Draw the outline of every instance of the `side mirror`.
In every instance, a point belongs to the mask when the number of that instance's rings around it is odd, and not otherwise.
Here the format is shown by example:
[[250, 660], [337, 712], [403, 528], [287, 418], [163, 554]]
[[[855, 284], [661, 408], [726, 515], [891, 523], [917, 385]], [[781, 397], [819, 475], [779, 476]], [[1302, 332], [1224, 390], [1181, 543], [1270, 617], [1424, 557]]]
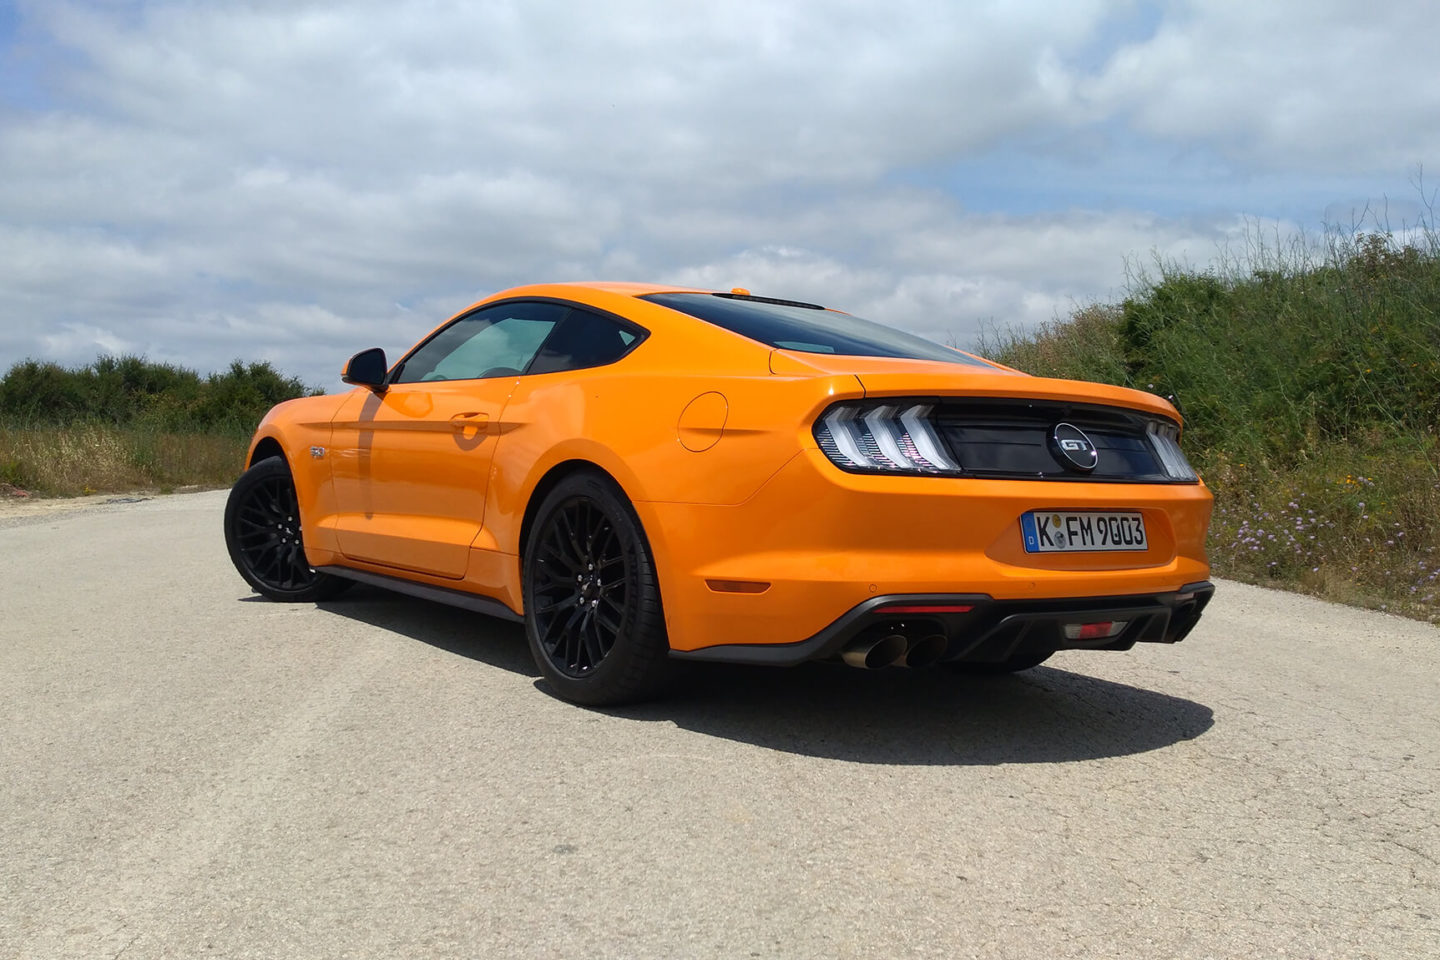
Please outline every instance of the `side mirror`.
[[347, 362], [341, 379], [348, 384], [365, 386], [377, 392], [384, 392], [388, 368], [385, 351], [378, 347], [365, 350], [356, 354]]

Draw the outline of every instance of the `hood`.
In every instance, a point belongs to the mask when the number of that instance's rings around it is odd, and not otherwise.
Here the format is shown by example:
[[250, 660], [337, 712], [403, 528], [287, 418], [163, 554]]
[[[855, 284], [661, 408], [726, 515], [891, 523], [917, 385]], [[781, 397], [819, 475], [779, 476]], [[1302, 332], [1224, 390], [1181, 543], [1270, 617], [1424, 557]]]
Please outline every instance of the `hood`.
[[261, 421], [261, 425], [277, 420], [317, 427], [328, 425], [351, 394], [368, 389], [363, 387], [356, 387], [341, 393], [317, 395], [297, 398], [278, 403], [269, 410]]

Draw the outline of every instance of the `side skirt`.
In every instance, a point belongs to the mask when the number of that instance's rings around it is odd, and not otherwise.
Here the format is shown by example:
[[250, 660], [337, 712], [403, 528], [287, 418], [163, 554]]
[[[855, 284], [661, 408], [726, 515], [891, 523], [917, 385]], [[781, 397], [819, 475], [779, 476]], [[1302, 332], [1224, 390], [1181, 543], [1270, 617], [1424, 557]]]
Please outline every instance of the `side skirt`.
[[523, 617], [498, 600], [458, 590], [415, 582], [396, 577], [332, 565], [315, 567], [318, 572], [336, 576], [379, 587], [422, 599], [443, 603], [513, 622], [523, 622]]

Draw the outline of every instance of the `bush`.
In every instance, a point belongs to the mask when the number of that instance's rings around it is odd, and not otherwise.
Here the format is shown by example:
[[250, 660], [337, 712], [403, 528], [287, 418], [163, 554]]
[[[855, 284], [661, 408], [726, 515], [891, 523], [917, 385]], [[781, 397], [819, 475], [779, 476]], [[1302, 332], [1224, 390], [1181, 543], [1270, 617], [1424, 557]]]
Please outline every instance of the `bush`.
[[1185, 447], [1217, 497], [1211, 533], [1211, 557], [1220, 575], [1296, 588], [1338, 599], [1392, 607], [1440, 620], [1436, 567], [1440, 545], [1440, 242], [1428, 230], [1419, 245], [1397, 243], [1390, 235], [1332, 236], [1323, 250], [1257, 250], [1225, 272], [1200, 272], [1162, 264], [1155, 279], [1140, 278], [1120, 305], [1094, 305], [1034, 332], [983, 338], [978, 351], [1029, 373], [1117, 383], [1175, 397], [1186, 419]]
[[13, 365], [0, 382], [0, 422], [38, 426], [58, 426], [88, 423], [118, 426], [146, 426], [175, 432], [250, 431], [271, 405], [309, 393], [301, 381], [277, 372], [268, 362], [246, 363], [237, 360], [226, 370], [203, 379], [194, 371], [133, 356], [117, 357], [102, 356], [89, 366], [67, 369], [55, 363], [29, 360]]

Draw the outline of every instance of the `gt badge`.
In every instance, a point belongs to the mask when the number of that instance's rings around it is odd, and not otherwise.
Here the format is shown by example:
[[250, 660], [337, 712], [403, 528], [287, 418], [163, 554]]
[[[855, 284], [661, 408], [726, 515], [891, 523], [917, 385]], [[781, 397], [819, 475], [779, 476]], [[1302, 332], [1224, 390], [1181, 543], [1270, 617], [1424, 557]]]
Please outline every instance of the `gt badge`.
[[325, 457], [326, 451], [325, 447], [321, 446], [310, 446], [310, 452], [313, 459], [322, 459]]
[[1078, 428], [1068, 423], [1060, 422], [1051, 429], [1050, 444], [1052, 454], [1061, 465], [1067, 469], [1083, 473], [1091, 473], [1098, 464], [1098, 452], [1088, 437]]

